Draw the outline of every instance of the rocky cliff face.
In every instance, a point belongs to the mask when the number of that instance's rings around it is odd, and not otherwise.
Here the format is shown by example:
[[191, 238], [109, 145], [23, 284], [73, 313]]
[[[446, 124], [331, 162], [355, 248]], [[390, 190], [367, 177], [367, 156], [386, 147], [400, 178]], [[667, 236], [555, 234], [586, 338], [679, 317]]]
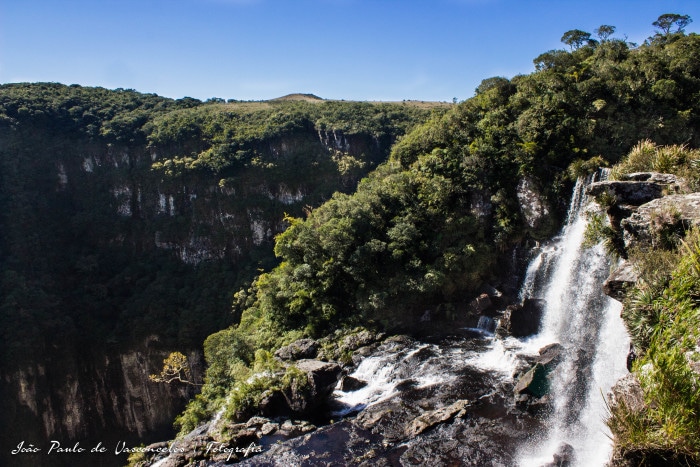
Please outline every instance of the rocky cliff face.
[[[9, 465], [36, 465], [38, 459], [7, 454], [22, 441], [46, 448], [51, 439], [65, 444], [120, 441], [136, 443], [172, 436], [172, 421], [195, 391], [193, 387], [159, 384], [149, 381], [147, 375], [159, 372], [164, 357], [172, 350], [186, 351], [201, 382], [202, 357], [198, 349], [205, 336], [230, 324], [236, 318], [229, 313], [232, 293], [261, 267], [271, 264], [273, 237], [285, 228], [284, 214], [298, 215], [330, 197], [335, 190], [351, 190], [362, 175], [386, 157], [396, 135], [346, 134], [339, 130], [303, 129], [284, 136], [258, 140], [254, 147], [260, 159], [222, 175], [201, 169], [170, 175], [152, 168], [153, 164], [179, 155], [173, 148], [137, 143], [110, 143], [90, 138], [56, 135], [39, 126], [1, 128], [3, 234], [2, 247], [4, 308], [4, 339], [7, 349], [0, 377], [2, 392], [2, 463]], [[125, 459], [114, 456], [98, 461], [104, 465], [121, 465]], [[62, 459], [41, 457], [40, 463], [61, 465]]]
[[[2, 399], [3, 419], [12, 423], [12, 430], [3, 431], [3, 445], [14, 450], [19, 443], [32, 444], [43, 450], [35, 456], [23, 455], [8, 455], [9, 448], [2, 453], [7, 465], [61, 465], [62, 459], [47, 454], [51, 441], [58, 441], [63, 446], [73, 446], [77, 442], [84, 446], [94, 446], [101, 442], [112, 450], [120, 440], [132, 446], [138, 445], [141, 439], [169, 434], [172, 420], [195, 392], [195, 386], [152, 383], [147, 375], [158, 372], [167, 353], [152, 347], [155, 336], [127, 352], [83, 355], [76, 352], [70, 355], [58, 354], [41, 362], [23, 365], [19, 370], [1, 373], [3, 389], [8, 396]], [[201, 381], [201, 366], [195, 364], [202, 359], [198, 352], [191, 352], [188, 357], [193, 363], [193, 377]], [[124, 461], [124, 457], [119, 458], [111, 452], [100, 465], [118, 465]], [[89, 460], [79, 456], [68, 459], [76, 465], [80, 465]]]

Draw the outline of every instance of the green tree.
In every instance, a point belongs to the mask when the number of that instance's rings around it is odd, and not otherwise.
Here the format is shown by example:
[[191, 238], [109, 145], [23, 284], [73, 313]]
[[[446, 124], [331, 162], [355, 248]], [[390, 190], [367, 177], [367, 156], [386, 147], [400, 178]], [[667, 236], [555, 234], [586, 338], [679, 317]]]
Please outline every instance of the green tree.
[[615, 31], [615, 26], [607, 25], [602, 25], [594, 30], [594, 31], [601, 41], [602, 42], [606, 42]]
[[176, 381], [185, 384], [197, 386], [202, 385], [193, 382], [188, 358], [183, 354], [179, 352], [171, 352], [168, 357], [163, 360], [163, 367], [161, 371], [158, 375], [153, 374], [149, 375], [149, 379], [154, 382], [158, 382], [171, 383]]
[[675, 24], [676, 28], [676, 32], [683, 32], [685, 27], [692, 22], [692, 20], [689, 15], [683, 15], [669, 13], [660, 15], [657, 20], [651, 24], [659, 29], [663, 35], [667, 35], [671, 34], [671, 29]]
[[592, 43], [591, 34], [581, 30], [576, 29], [565, 32], [561, 38], [561, 42], [569, 46], [573, 50], [575, 50], [588, 43], [588, 44]]

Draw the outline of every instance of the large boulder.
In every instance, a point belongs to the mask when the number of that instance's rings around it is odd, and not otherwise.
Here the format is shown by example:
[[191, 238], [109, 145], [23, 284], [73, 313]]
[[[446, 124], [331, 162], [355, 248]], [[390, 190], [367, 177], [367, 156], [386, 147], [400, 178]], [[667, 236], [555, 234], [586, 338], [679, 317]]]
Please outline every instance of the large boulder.
[[640, 206], [632, 215], [621, 222], [624, 233], [625, 245], [628, 247], [636, 243], [653, 243], [656, 237], [666, 229], [672, 229], [679, 228], [684, 230], [692, 226], [700, 225], [700, 193], [670, 195], [651, 201]]
[[634, 286], [638, 279], [638, 274], [632, 263], [624, 261], [610, 275], [603, 284], [603, 289], [604, 293], [612, 298], [621, 302], [623, 301], [629, 289]]
[[492, 308], [493, 307], [493, 303], [489, 295], [485, 293], [481, 293], [478, 297], [471, 301], [469, 305], [469, 309], [472, 313], [476, 314], [480, 314]]
[[512, 305], [507, 307], [503, 315], [500, 319], [496, 334], [501, 336], [508, 335], [515, 337], [526, 337], [536, 334], [539, 330], [544, 308], [544, 301], [540, 299], [528, 299], [523, 300], [522, 305]]
[[339, 389], [344, 392], [350, 392], [358, 390], [363, 388], [367, 386], [368, 382], [353, 377], [349, 375], [345, 375], [341, 380]]
[[292, 343], [277, 350], [274, 355], [279, 359], [288, 361], [292, 360], [307, 359], [315, 358], [318, 352], [319, 347], [317, 342], [313, 339], [303, 338], [305, 339], [300, 339]]
[[557, 343], [553, 343], [547, 345], [539, 350], [539, 357], [536, 358], [535, 362], [542, 365], [547, 369], [550, 370], [558, 364], [561, 360], [565, 349], [561, 344]]
[[549, 391], [550, 384], [548, 378], [549, 371], [545, 365], [537, 363], [519, 379], [514, 389], [515, 394], [525, 394], [540, 398], [546, 395]]
[[295, 367], [306, 376], [303, 378], [297, 378], [293, 380], [290, 386], [283, 391], [284, 396], [289, 407], [292, 413], [296, 415], [307, 415], [311, 413], [319, 407], [326, 404], [328, 398], [335, 388], [342, 373], [342, 368], [336, 363], [313, 360], [300, 360], [295, 363]]
[[553, 343], [539, 349], [539, 356], [535, 358], [533, 366], [523, 375], [519, 379], [514, 388], [515, 400], [517, 405], [531, 413], [535, 413], [548, 410], [552, 404], [551, 396], [549, 396], [550, 384], [549, 375], [560, 362], [563, 357], [565, 349], [560, 343]]

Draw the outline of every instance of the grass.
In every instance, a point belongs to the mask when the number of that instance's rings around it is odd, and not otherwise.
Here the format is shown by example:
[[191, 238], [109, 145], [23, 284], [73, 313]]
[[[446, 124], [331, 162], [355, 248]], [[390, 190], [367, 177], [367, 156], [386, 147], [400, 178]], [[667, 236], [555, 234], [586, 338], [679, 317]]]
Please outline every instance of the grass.
[[[656, 271], [656, 276], [641, 282], [626, 307], [624, 316], [633, 339], [641, 355], [633, 368], [644, 392], [645, 408], [640, 411], [632, 411], [623, 402], [611, 407], [607, 423], [613, 433], [618, 450], [624, 454], [663, 456], [678, 465], [682, 462], [700, 463], [700, 376], [690, 365], [700, 360], [698, 345], [700, 341], [700, 232], [691, 229], [675, 253], [677, 262], [665, 287], [663, 275]], [[663, 262], [659, 261], [656, 267], [662, 267]]]
[[[651, 245], [632, 248], [629, 252], [629, 258], [635, 266], [640, 278], [627, 296], [622, 316], [625, 321], [638, 357], [633, 368], [644, 395], [644, 407], [632, 409], [622, 400], [609, 407], [608, 425], [614, 437], [618, 460], [624, 465], [700, 465], [700, 373], [692, 367], [700, 361], [700, 230], [693, 228], [686, 231], [671, 228], [672, 241], [656, 241]], [[700, 188], [700, 151], [680, 146], [658, 146], [647, 140], [637, 144], [625, 159], [613, 168], [610, 178], [621, 179], [626, 173], [654, 171], [674, 174], [683, 178], [689, 191]], [[657, 238], [664, 233], [655, 230], [675, 225], [677, 212], [657, 213], [652, 224], [652, 234]]]

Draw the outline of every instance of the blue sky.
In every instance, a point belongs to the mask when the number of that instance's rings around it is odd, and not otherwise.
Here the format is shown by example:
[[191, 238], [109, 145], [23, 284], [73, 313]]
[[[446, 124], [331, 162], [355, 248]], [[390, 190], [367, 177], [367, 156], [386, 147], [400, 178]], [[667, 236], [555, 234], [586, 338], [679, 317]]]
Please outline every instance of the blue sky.
[[566, 30], [581, 29], [590, 32], [602, 24], [616, 25], [616, 37], [639, 43], [655, 32], [651, 24], [662, 13], [688, 14], [696, 20], [685, 31], [700, 32], [700, 0], [540, 0], [60, 0], [3, 0], [0, 4], [0, 83], [48, 81], [111, 88], [128, 88], [175, 98], [189, 96], [201, 99], [216, 97], [247, 100], [270, 99], [294, 92], [311, 93], [330, 99], [393, 101], [407, 99], [446, 101], [468, 99], [482, 79], [493, 76], [512, 76], [533, 71], [532, 59], [541, 53], [554, 48], [564, 48], [559, 39]]

